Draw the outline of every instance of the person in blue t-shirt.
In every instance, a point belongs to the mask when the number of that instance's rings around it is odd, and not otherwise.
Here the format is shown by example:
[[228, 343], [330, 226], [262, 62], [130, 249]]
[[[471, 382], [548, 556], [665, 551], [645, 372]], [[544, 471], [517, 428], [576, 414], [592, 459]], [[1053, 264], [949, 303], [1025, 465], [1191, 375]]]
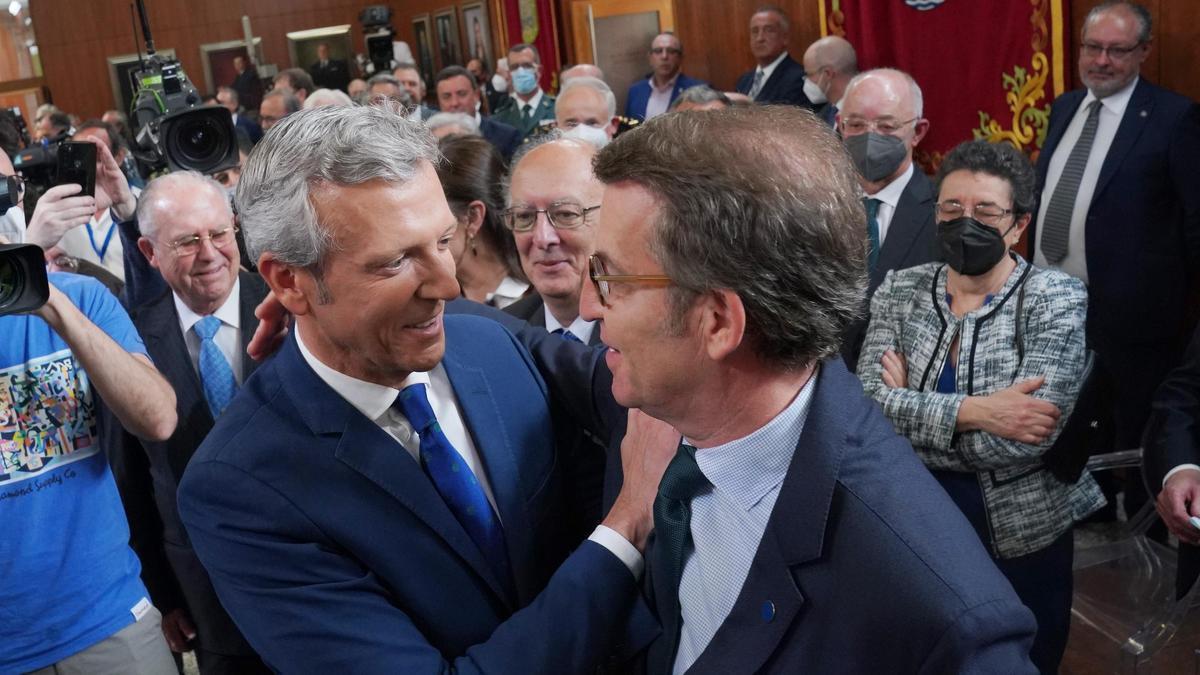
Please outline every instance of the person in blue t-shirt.
[[173, 390], [151, 363], [139, 335], [115, 297], [95, 279], [52, 272], [49, 302], [32, 314], [0, 316], [0, 518], [6, 527], [0, 541], [0, 636], [0, 672], [58, 671], [141, 673], [175, 673], [176, 668], [160, 629], [159, 618], [139, 577], [140, 564], [128, 545], [129, 531], [111, 471], [97, 440], [97, 394], [127, 430], [149, 439], [165, 440], [177, 424]]

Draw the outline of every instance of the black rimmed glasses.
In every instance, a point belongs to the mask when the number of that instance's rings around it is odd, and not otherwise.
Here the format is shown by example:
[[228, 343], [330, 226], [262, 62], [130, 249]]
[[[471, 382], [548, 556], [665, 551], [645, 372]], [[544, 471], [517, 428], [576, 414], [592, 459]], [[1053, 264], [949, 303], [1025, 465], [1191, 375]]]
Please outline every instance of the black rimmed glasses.
[[1143, 43], [1140, 41], [1131, 46], [1127, 46], [1111, 45], [1107, 46], [1089, 42], [1085, 42], [1080, 45], [1081, 53], [1089, 58], [1095, 59], [1099, 57], [1103, 54], [1107, 54], [1108, 58], [1115, 61], [1122, 61], [1130, 57]]
[[661, 286], [667, 286], [673, 283], [671, 279], [664, 275], [616, 275], [608, 273], [602, 258], [593, 254], [589, 258], [589, 277], [592, 282], [601, 303], [604, 307], [609, 307], [610, 283], [634, 283]]
[[551, 226], [557, 229], [575, 229], [585, 224], [588, 214], [599, 209], [600, 205], [585, 207], [579, 204], [571, 202], [557, 202], [543, 209], [525, 206], [511, 207], [502, 213], [504, 225], [515, 232], [526, 232], [532, 230], [535, 225], [539, 213], [545, 213]]

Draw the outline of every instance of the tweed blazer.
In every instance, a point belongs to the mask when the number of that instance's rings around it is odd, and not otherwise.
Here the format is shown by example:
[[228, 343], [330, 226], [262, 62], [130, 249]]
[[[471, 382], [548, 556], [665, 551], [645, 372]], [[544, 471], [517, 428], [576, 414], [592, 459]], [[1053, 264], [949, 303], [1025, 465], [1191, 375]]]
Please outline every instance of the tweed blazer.
[[[986, 304], [960, 318], [951, 313], [946, 294], [947, 267], [942, 263], [931, 263], [889, 273], [872, 298], [870, 323], [857, 369], [866, 391], [879, 403], [900, 434], [907, 437], [928, 468], [977, 473], [987, 511], [992, 553], [1006, 559], [1044, 549], [1074, 523], [1105, 504], [1095, 480], [1086, 471], [1074, 485], [1063, 484], [1042, 466], [1041, 457], [1061, 432], [1080, 390], [1085, 360], [1086, 291], [1081, 281], [1057, 271], [1039, 270], [1013, 253], [1017, 266], [1000, 291]], [[1053, 434], [1041, 444], [1025, 444], [981, 431], [956, 432], [958, 409], [968, 396], [984, 396], [1036, 376], [1045, 376], [1045, 384], [1032, 395], [1053, 402], [1063, 413]], [[883, 383], [880, 358], [889, 347], [905, 355], [907, 361], [908, 387], [893, 390]], [[960, 340], [956, 370], [957, 392], [950, 394], [936, 392], [939, 376], [956, 334]], [[1017, 300], [1024, 285], [1024, 300]]]

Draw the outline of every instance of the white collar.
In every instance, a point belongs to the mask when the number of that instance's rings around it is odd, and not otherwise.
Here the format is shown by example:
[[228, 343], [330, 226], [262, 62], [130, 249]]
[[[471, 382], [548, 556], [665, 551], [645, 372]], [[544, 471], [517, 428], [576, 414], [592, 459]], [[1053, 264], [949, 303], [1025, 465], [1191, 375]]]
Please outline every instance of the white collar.
[[914, 174], [914, 167], [911, 161], [905, 172], [876, 193], [867, 196], [887, 204], [894, 208], [897, 206], [899, 200], [911, 179]]
[[[366, 417], [373, 421], [381, 417], [394, 403], [401, 389], [413, 384], [422, 383], [428, 388], [430, 383], [430, 376], [428, 372], [413, 372], [405, 379], [400, 389], [361, 380], [330, 368], [309, 351], [301, 338], [300, 331], [296, 329], [295, 334], [297, 343], [302, 356], [319, 378]], [[435, 368], [442, 368], [440, 362]]]
[[786, 49], [776, 59], [766, 66], [758, 66], [757, 70], [763, 72], [763, 82], [769, 79], [773, 72], [784, 59], [789, 55]]
[[[235, 278], [233, 286], [227, 298], [211, 315], [217, 317], [224, 325], [228, 325], [236, 329], [240, 328], [240, 313], [239, 308], [240, 286], [240, 278]], [[193, 312], [183, 301], [177, 293], [173, 292], [173, 298], [182, 331], [185, 335], [199, 321], [205, 317]]]
[[526, 102], [522, 99], [514, 91], [511, 95], [518, 107], [519, 111], [523, 112], [526, 105], [530, 106], [536, 111], [542, 100], [544, 92], [539, 86], [535, 95]]
[[594, 328], [595, 322], [586, 320], [579, 316], [576, 317], [569, 326], [565, 327], [554, 317], [548, 306], [543, 303], [543, 308], [546, 326], [546, 330], [550, 332], [564, 328], [580, 339], [585, 344], [589, 344]]
[[665, 92], [673, 90], [682, 72], [680, 71], [666, 83], [660, 87], [656, 85], [653, 74], [648, 78], [649, 85], [653, 91], [661, 92]]
[[[1140, 76], [1136, 76], [1133, 80], [1120, 90], [1100, 100], [1103, 107], [1114, 113], [1119, 117], [1123, 116], [1130, 100], [1134, 89], [1140, 80]], [[1089, 89], [1080, 106], [1080, 110], [1085, 110], [1091, 102], [1097, 99], [1093, 92]]]
[[497, 306], [504, 306], [522, 297], [529, 287], [528, 283], [522, 282], [509, 276], [505, 276], [498, 286], [490, 293], [486, 296], [485, 301], [490, 301], [494, 299], [507, 302], [497, 302]]

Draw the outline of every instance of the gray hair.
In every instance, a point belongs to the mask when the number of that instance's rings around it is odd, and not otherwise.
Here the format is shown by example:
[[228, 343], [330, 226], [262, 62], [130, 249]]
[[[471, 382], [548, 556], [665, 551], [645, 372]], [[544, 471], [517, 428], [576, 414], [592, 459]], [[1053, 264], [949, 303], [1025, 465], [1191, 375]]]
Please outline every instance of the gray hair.
[[301, 107], [299, 99], [292, 94], [281, 90], [273, 90], [264, 94], [262, 101], [271, 98], [281, 98], [284, 105], [285, 112], [285, 116], [289, 116], [299, 111]]
[[302, 106], [305, 110], [317, 107], [328, 106], [348, 106], [355, 105], [355, 102], [345, 93], [340, 90], [336, 90], [321, 88], [313, 92], [306, 99]]
[[722, 92], [714, 89], [707, 85], [695, 85], [682, 91], [676, 99], [670, 106], [670, 110], [676, 110], [681, 104], [686, 103], [701, 105], [715, 102], [719, 102], [727, 106], [731, 105], [730, 99]]
[[599, 93], [603, 96], [608, 112], [607, 117], [610, 119], [616, 115], [616, 98], [611, 88], [602, 80], [594, 77], [581, 76], [571, 78], [563, 85], [558, 94], [559, 101], [569, 92], [578, 88], [586, 88], [591, 89]]
[[855, 76], [847, 85], [843, 98], [847, 98], [854, 89], [864, 80], [874, 75], [890, 75], [899, 77], [905, 80], [909, 87], [913, 108], [913, 114], [918, 118], [923, 117], [923, 95], [919, 86], [913, 77], [906, 72], [893, 68], [877, 68], [864, 71]]
[[724, 288], [735, 292], [745, 307], [748, 343], [760, 359], [786, 369], [798, 369], [839, 352], [844, 329], [862, 312], [867, 282], [865, 216], [857, 174], [841, 142], [811, 113], [788, 105], [720, 109], [700, 115], [662, 114], [622, 135], [596, 156], [595, 174], [606, 186], [627, 180], [649, 191], [657, 199], [656, 213], [648, 214], [650, 251], [672, 281], [667, 331], [682, 333], [684, 316], [698, 295]]
[[434, 114], [425, 121], [426, 126], [432, 131], [445, 127], [453, 126], [459, 128], [464, 135], [480, 135], [479, 126], [474, 117], [463, 113], [440, 112]]
[[324, 224], [320, 223], [310, 197], [313, 188], [322, 185], [352, 186], [379, 178], [397, 184], [411, 180], [422, 162], [436, 163], [439, 157], [435, 140], [422, 124], [407, 120], [397, 104], [391, 103], [380, 106], [328, 106], [306, 110], [287, 117], [269, 130], [244, 165], [235, 197], [249, 254], [255, 261], [268, 252], [283, 264], [309, 270], [320, 279], [322, 262], [336, 244]]
[[176, 210], [177, 206], [169, 202], [169, 196], [177, 189], [184, 190], [209, 189], [232, 224], [234, 215], [225, 188], [211, 177], [197, 172], [189, 171], [176, 171], [154, 178], [140, 194], [136, 209], [137, 224], [141, 234], [152, 239], [159, 227], [161, 217]]
[[763, 5], [756, 8], [752, 16], [761, 13], [772, 13], [776, 15], [780, 18], [780, 23], [782, 30], [786, 33], [790, 31], [790, 20], [787, 14], [780, 6], [771, 4]]
[[1138, 24], [1138, 43], [1149, 43], [1152, 39], [1152, 18], [1147, 8], [1139, 4], [1125, 0], [1107, 0], [1092, 8], [1086, 16], [1081, 29], [1081, 41], [1089, 26], [1102, 14], [1113, 10], [1119, 7], [1123, 7], [1131, 13]]

